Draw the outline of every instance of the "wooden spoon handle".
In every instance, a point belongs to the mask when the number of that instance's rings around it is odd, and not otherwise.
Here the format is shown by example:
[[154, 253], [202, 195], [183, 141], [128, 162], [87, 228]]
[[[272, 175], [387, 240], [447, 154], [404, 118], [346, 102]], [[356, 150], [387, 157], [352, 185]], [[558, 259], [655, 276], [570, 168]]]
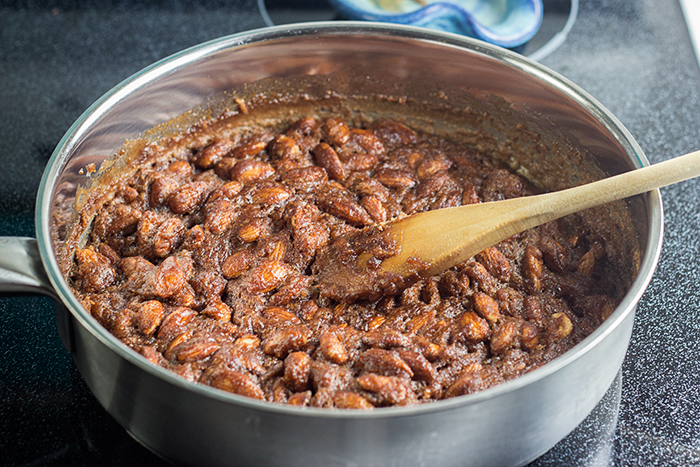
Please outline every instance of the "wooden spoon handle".
[[656, 164], [569, 189], [540, 195], [431, 211], [417, 214], [392, 224], [389, 232], [402, 246], [400, 254], [383, 261], [381, 269], [406, 276], [414, 272], [417, 261], [431, 265], [420, 275], [427, 276], [436, 274], [463, 261], [485, 249], [515, 234], [553, 220], [585, 209], [646, 192], [650, 190], [700, 176], [700, 150]]
[[[591, 207], [622, 199], [654, 189], [700, 176], [700, 151], [695, 151], [688, 154], [652, 165], [562, 191], [549, 193], [541, 196], [553, 199], [554, 207], [557, 213], [562, 212], [556, 218]], [[564, 205], [568, 201], [571, 206]]]

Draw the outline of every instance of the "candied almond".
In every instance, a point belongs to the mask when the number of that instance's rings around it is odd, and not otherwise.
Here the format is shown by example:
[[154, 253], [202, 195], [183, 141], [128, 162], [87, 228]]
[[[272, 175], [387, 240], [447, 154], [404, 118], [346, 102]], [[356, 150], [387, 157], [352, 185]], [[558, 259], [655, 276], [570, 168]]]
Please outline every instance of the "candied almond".
[[368, 324], [368, 330], [372, 331], [378, 328], [383, 325], [386, 320], [386, 317], [381, 315], [377, 315], [372, 318]]
[[[433, 362], [437, 360], [441, 355], [442, 350], [443, 350], [441, 346], [430, 341], [422, 336], [418, 335], [413, 337], [415, 347], [429, 362]], [[410, 365], [412, 363], [406, 362]], [[414, 368], [414, 372], [416, 371]]]
[[473, 393], [485, 388], [486, 384], [483, 379], [480, 373], [476, 372], [471, 372], [467, 371], [461, 376], [449, 387], [445, 393], [445, 398], [450, 398]]
[[270, 297], [270, 304], [274, 305], [283, 306], [307, 298], [310, 294], [310, 289], [312, 278], [304, 275], [296, 275], [286, 280], [285, 283], [280, 286], [275, 294]]
[[166, 298], [174, 296], [187, 285], [186, 273], [184, 267], [177, 258], [173, 256], [168, 256], [157, 268], [155, 274], [152, 280], [152, 285], [154, 293], [159, 297]]
[[236, 195], [240, 193], [243, 187], [243, 183], [236, 181], [229, 181], [223, 185], [218, 188], [211, 194], [210, 199], [227, 198], [230, 200], [234, 199]]
[[326, 119], [322, 124], [321, 128], [324, 136], [330, 144], [341, 145], [347, 142], [350, 138], [350, 130], [347, 124], [342, 119], [332, 117]]
[[452, 163], [443, 153], [438, 156], [424, 159], [417, 168], [416, 174], [420, 180], [442, 171], [446, 171], [450, 169], [452, 165]]
[[465, 339], [469, 342], [475, 343], [483, 341], [490, 336], [491, 332], [488, 322], [473, 311], [467, 311], [461, 315], [456, 324], [457, 326], [457, 334]]
[[413, 373], [413, 379], [423, 381], [429, 384], [431, 384], [437, 376], [437, 372], [433, 366], [424, 355], [418, 352], [406, 350], [399, 350], [398, 353], [399, 357], [406, 363]]
[[308, 406], [311, 399], [312, 393], [311, 391], [305, 391], [301, 392], [298, 392], [290, 396], [287, 402], [288, 405], [299, 406]]
[[336, 364], [342, 364], [346, 363], [349, 357], [347, 352], [342, 342], [333, 330], [327, 330], [321, 334], [319, 341], [319, 348], [324, 357], [329, 361]]
[[183, 331], [185, 326], [197, 316], [197, 312], [187, 307], [176, 307], [166, 315], [162, 322], [158, 331], [158, 338], [170, 338]]
[[105, 236], [119, 234], [130, 234], [135, 230], [142, 215], [142, 211], [129, 206], [121, 204], [117, 204], [116, 206], [112, 206], [103, 211], [96, 216], [95, 221], [94, 229], [97, 234], [101, 236]]
[[439, 172], [430, 176], [419, 184], [415, 190], [416, 197], [420, 199], [427, 198], [432, 199], [436, 197], [436, 194], [440, 193], [444, 187], [449, 187], [448, 183], [452, 182], [451, 177], [445, 172]]
[[396, 347], [405, 347], [410, 346], [411, 340], [405, 335], [397, 331], [389, 329], [376, 329], [368, 332], [362, 337], [362, 341], [367, 345], [371, 347], [376, 347], [386, 349]]
[[179, 345], [174, 351], [176, 358], [179, 362], [192, 362], [206, 359], [207, 358], [220, 348], [220, 344], [210, 338], [194, 338]]
[[409, 171], [398, 169], [385, 168], [377, 171], [375, 175], [376, 179], [384, 185], [390, 188], [398, 189], [403, 188], [412, 188], [417, 182], [416, 177]]
[[108, 258], [100, 253], [89, 247], [84, 249], [79, 249], [76, 253], [76, 262], [78, 266], [78, 275], [84, 288], [91, 292], [99, 292], [104, 290], [108, 287], [113, 284], [116, 279], [116, 274]]
[[374, 373], [389, 376], [395, 376], [405, 378], [409, 378], [413, 377], [413, 372], [408, 364], [395, 351], [385, 350], [377, 348], [373, 348], [363, 352], [358, 361], [359, 368], [363, 371], [369, 373]]
[[375, 179], [371, 178], [361, 178], [354, 187], [354, 191], [359, 195], [368, 196], [373, 196], [379, 199], [383, 203], [387, 202], [391, 195], [390, 191], [385, 186]]
[[255, 242], [259, 237], [265, 237], [268, 233], [270, 225], [269, 219], [265, 218], [256, 218], [242, 225], [238, 229], [237, 235], [240, 240], [247, 243]]
[[477, 313], [492, 324], [498, 322], [501, 316], [498, 304], [492, 297], [482, 292], [478, 292], [474, 294], [474, 306]]
[[282, 174], [281, 178], [284, 184], [296, 190], [305, 191], [309, 191], [322, 184], [328, 180], [328, 174], [323, 168], [315, 166], [304, 167], [294, 168], [287, 170]]
[[244, 335], [238, 338], [234, 343], [234, 347], [241, 349], [246, 349], [248, 350], [257, 348], [260, 344], [260, 340], [257, 336], [248, 334], [250, 335]]
[[507, 315], [512, 316], [520, 316], [523, 314], [524, 298], [522, 293], [510, 287], [506, 287], [497, 291], [495, 297], [498, 301], [500, 309]]
[[353, 383], [353, 375], [351, 370], [345, 367], [317, 360], [313, 360], [311, 364], [311, 369], [310, 378], [313, 388], [318, 392], [325, 390], [332, 391], [349, 389]]
[[355, 392], [339, 390], [333, 393], [333, 403], [336, 408], [343, 409], [360, 409], [367, 410], [375, 408], [368, 400]]
[[264, 141], [253, 141], [246, 143], [242, 144], [234, 148], [231, 154], [233, 158], [238, 159], [242, 159], [255, 156], [260, 153], [266, 148], [268, 143]]
[[385, 208], [380, 199], [373, 195], [369, 195], [363, 197], [360, 202], [361, 205], [370, 216], [376, 223], [382, 223], [386, 221], [388, 217], [386, 208]]
[[490, 274], [503, 282], [509, 282], [511, 275], [511, 266], [509, 260], [497, 248], [492, 246], [481, 252], [476, 256]]
[[540, 301], [537, 297], [531, 296], [526, 296], [523, 300], [523, 306], [524, 316], [527, 320], [532, 322], [538, 326], [541, 326], [543, 321], [543, 314], [542, 305]]
[[354, 128], [350, 132], [350, 141], [358, 145], [370, 156], [376, 159], [376, 157], [384, 153], [385, 149], [381, 139], [370, 130]]
[[165, 257], [178, 247], [184, 238], [185, 226], [179, 218], [170, 218], [163, 222], [156, 230], [153, 240], [153, 246], [155, 255], [161, 258]]
[[274, 241], [270, 243], [270, 247], [268, 251], [268, 258], [272, 260], [280, 261], [284, 261], [288, 248], [286, 240], [280, 240], [278, 241]]
[[520, 333], [521, 346], [528, 351], [532, 351], [536, 349], [539, 343], [539, 331], [535, 325], [526, 321], [522, 323]]
[[351, 198], [349, 194], [336, 189], [329, 189], [324, 191], [319, 202], [319, 207], [330, 214], [342, 219], [353, 225], [358, 226], [370, 225], [372, 220], [367, 211]]
[[400, 378], [389, 376], [384, 376], [370, 373], [357, 378], [357, 381], [361, 387], [367, 391], [375, 393], [379, 396], [382, 403], [393, 405], [398, 405], [413, 401], [416, 397], [407, 385], [405, 381]]
[[345, 169], [336, 152], [332, 147], [327, 144], [322, 142], [320, 143], [314, 148], [313, 152], [316, 163], [326, 171], [331, 179], [341, 181], [345, 179], [346, 177]]
[[[221, 179], [225, 180], [229, 180], [231, 177], [231, 171], [234, 166], [238, 161], [232, 157], [224, 157], [214, 165], [214, 171]], [[234, 182], [242, 185], [240, 182], [236, 181]]]
[[270, 260], [264, 260], [255, 268], [251, 272], [249, 279], [249, 283], [250, 291], [255, 293], [268, 292], [276, 288], [284, 282], [290, 272], [289, 267], [284, 263], [280, 261]]
[[120, 268], [130, 280], [133, 276], [140, 276], [141, 278], [145, 278], [157, 268], [157, 267], [141, 256], [123, 257], [119, 264]]
[[564, 312], [558, 312], [553, 314], [550, 318], [545, 320], [546, 328], [549, 335], [556, 339], [562, 339], [568, 336], [573, 331], [573, 325], [570, 318]]
[[353, 171], [366, 171], [371, 169], [375, 167], [378, 162], [377, 157], [373, 155], [364, 153], [356, 154], [349, 157], [345, 162], [345, 166], [348, 170]]
[[436, 313], [436, 309], [429, 309], [410, 319], [407, 323], [404, 330], [408, 334], [412, 334], [418, 332], [422, 328], [432, 321], [435, 317]]
[[189, 175], [193, 173], [193, 169], [189, 162], [182, 160], [178, 160], [173, 162], [168, 166], [167, 171], [173, 174], [178, 175]]
[[274, 158], [293, 158], [301, 156], [301, 150], [298, 143], [291, 137], [283, 135], [279, 135], [272, 139], [267, 146], [267, 152]]
[[490, 340], [490, 347], [492, 354], [499, 355], [503, 354], [513, 346], [516, 342], [517, 330], [514, 324], [510, 321], [505, 321], [494, 330]]
[[237, 216], [234, 205], [230, 200], [225, 198], [223, 199], [218, 199], [213, 202], [207, 203], [204, 224], [205, 229], [209, 232], [216, 235], [225, 232]]
[[288, 199], [293, 193], [287, 188], [279, 184], [273, 183], [259, 187], [252, 192], [251, 196], [254, 203], [269, 206], [277, 205]]
[[549, 269], [555, 271], [560, 274], [564, 273], [567, 270], [568, 262], [564, 249], [555, 239], [548, 235], [545, 235], [540, 239], [539, 246], [542, 253], [542, 258]]
[[284, 372], [283, 381], [289, 388], [296, 392], [304, 391], [310, 387], [310, 382], [311, 358], [304, 352], [290, 352], [284, 360]]
[[247, 159], [238, 162], [231, 168], [230, 175], [231, 179], [242, 183], [246, 183], [271, 177], [275, 173], [275, 169], [271, 165], [261, 161]]
[[522, 273], [528, 284], [533, 291], [538, 292], [542, 290], [543, 263], [541, 251], [532, 246], [528, 245], [522, 260]]
[[199, 225], [194, 225], [190, 230], [186, 232], [185, 237], [183, 241], [183, 248], [190, 250], [196, 250], [200, 248], [203, 242], [206, 235], [203, 228]]
[[239, 371], [227, 370], [214, 376], [211, 381], [211, 386], [236, 394], [261, 400], [264, 400], [264, 393], [259, 384], [255, 382], [251, 376]]
[[131, 332], [130, 331], [134, 324], [134, 320], [135, 316], [133, 311], [127, 308], [125, 308], [118, 313], [116, 318], [112, 329], [112, 333], [118, 338], [124, 338], [129, 336]]
[[263, 350], [266, 354], [274, 356], [278, 358], [283, 358], [291, 352], [306, 350], [312, 334], [309, 328], [303, 325], [296, 325], [280, 329], [273, 330], [266, 338], [263, 344]]
[[586, 276], [591, 276], [594, 270], [596, 262], [594, 250], [589, 250], [579, 260], [577, 268], [577, 272]]
[[189, 183], [181, 186], [172, 192], [168, 198], [168, 203], [171, 210], [177, 214], [188, 214], [199, 208], [204, 203], [209, 187], [209, 183], [201, 181]]
[[231, 141], [223, 138], [222, 140], [216, 141], [205, 147], [195, 154], [192, 158], [193, 163], [199, 168], [207, 169], [213, 166], [229, 153], [233, 148], [235, 144]]
[[269, 307], [264, 310], [263, 314], [268, 321], [274, 326], [272, 327], [288, 326], [294, 324], [301, 324], [301, 320], [292, 312], [285, 308], [277, 306], [272, 306], [274, 307]]
[[309, 135], [317, 127], [317, 123], [315, 119], [311, 117], [305, 117], [299, 119], [292, 124], [286, 133], [289, 136], [299, 135], [302, 136]]
[[159, 366], [163, 366], [165, 361], [161, 353], [156, 350], [153, 346], [145, 345], [138, 348], [138, 352], [152, 363]]
[[489, 295], [494, 294], [497, 290], [497, 286], [495, 280], [482, 264], [478, 262], [474, 262], [465, 269], [466, 274], [479, 289]]
[[179, 183], [174, 178], [167, 176], [160, 176], [153, 181], [150, 188], [150, 195], [149, 200], [151, 206], [156, 207], [163, 205], [171, 194], [179, 187]]
[[164, 317], [164, 307], [158, 300], [151, 300], [142, 303], [139, 307], [139, 310], [136, 316], [139, 330], [145, 335], [152, 335], [161, 323]]
[[201, 312], [202, 315], [210, 317], [223, 322], [229, 322], [231, 318], [232, 313], [230, 307], [219, 299], [220, 300], [212, 300]]

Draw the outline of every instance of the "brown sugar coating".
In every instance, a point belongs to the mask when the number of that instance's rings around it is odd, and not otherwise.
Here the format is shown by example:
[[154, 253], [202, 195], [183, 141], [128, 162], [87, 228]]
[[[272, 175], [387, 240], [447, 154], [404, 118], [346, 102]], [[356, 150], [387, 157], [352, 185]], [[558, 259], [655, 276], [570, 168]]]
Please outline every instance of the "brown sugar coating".
[[[147, 147], [152, 155], [131, 175], [115, 183], [115, 194], [96, 215], [86, 244], [77, 249], [67, 278], [84, 307], [117, 338], [155, 364], [171, 370], [183, 378], [256, 399], [302, 406], [369, 409], [377, 407], [424, 403], [479, 391], [536, 369], [576, 345], [609, 316], [621, 297], [617, 286], [603, 271], [607, 258], [605, 242], [577, 219], [552, 222], [508, 239], [449, 270], [378, 298], [347, 302], [318, 288], [313, 261], [330, 247], [344, 251], [353, 248], [348, 235], [401, 216], [428, 210], [535, 194], [534, 188], [525, 180], [473, 148], [387, 120], [374, 121], [358, 129], [338, 118], [303, 118], [279, 133], [267, 129], [235, 136], [213, 132], [200, 145]], [[376, 241], [375, 257], [391, 254], [393, 245]]]

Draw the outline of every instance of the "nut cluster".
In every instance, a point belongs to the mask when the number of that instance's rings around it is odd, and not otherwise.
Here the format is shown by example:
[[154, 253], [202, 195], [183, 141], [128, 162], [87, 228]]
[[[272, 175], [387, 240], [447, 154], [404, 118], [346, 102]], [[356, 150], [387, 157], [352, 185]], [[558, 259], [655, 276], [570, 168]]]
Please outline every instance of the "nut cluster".
[[170, 145], [145, 148], [143, 164], [134, 176], [119, 182], [114, 196], [96, 216], [88, 244], [77, 250], [69, 281], [86, 309], [119, 339], [157, 365], [166, 367], [184, 378], [252, 398], [294, 405], [361, 409], [428, 402], [475, 392], [521, 375], [548, 362], [576, 344], [609, 315], [615, 304], [598, 273], [607, 256], [603, 242], [580, 226], [554, 222], [513, 237], [438, 276], [418, 282], [396, 296], [387, 296], [372, 302], [345, 303], [324, 297], [315, 286], [311, 266], [318, 253], [358, 229], [421, 211], [521, 196], [534, 192], [527, 182], [473, 148], [414, 130], [394, 121], [377, 121], [355, 129], [339, 118], [304, 118], [281, 133], [265, 130], [243, 134], [217, 132], [205, 125], [196, 138], [183, 134]]

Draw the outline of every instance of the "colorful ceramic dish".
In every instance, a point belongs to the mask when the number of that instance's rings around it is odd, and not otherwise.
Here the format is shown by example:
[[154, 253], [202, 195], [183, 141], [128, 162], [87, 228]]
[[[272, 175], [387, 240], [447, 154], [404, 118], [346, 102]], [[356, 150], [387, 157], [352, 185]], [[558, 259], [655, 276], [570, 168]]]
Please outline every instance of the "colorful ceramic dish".
[[504, 47], [513, 48], [523, 44], [533, 37], [541, 25], [543, 13], [542, 0], [456, 0], [451, 2], [424, 0], [330, 0], [331, 4], [343, 15], [349, 19], [375, 21], [412, 25], [461, 34], [479, 39]]

